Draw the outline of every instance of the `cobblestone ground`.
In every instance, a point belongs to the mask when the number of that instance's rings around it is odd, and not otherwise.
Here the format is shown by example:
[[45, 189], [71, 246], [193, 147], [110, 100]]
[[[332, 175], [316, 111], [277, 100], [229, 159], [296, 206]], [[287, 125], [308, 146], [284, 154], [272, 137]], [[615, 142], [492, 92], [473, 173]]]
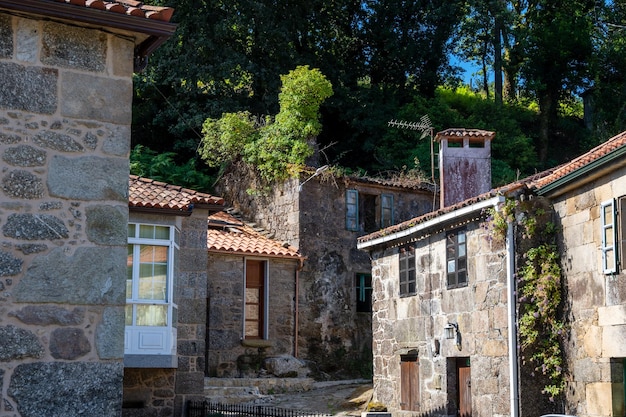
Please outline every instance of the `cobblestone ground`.
[[259, 404], [297, 410], [331, 414], [337, 416], [360, 416], [371, 399], [372, 391], [372, 384], [369, 382], [358, 380], [352, 381], [331, 381], [314, 383], [313, 387], [310, 391], [299, 392], [279, 393], [268, 396], [262, 400]]

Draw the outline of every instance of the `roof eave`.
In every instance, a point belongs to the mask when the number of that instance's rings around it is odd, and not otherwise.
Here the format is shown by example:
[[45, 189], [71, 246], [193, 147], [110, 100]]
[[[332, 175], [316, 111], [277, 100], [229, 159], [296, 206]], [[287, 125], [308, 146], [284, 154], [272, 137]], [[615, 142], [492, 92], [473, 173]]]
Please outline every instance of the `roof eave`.
[[176, 31], [176, 24], [158, 20], [89, 8], [76, 6], [53, 1], [27, 0], [0, 0], [0, 8], [61, 19], [69, 21], [101, 26], [144, 34], [148, 37], [135, 47], [135, 70], [141, 70], [147, 60], [147, 56], [170, 37]]
[[442, 226], [452, 221], [481, 211], [487, 208], [496, 206], [505, 201], [505, 196], [499, 195], [494, 197], [484, 200], [475, 203], [441, 215], [403, 230], [373, 239], [369, 241], [361, 242], [357, 242], [357, 248], [362, 250], [373, 251], [375, 247], [406, 238], [412, 235], [422, 233], [438, 226]]

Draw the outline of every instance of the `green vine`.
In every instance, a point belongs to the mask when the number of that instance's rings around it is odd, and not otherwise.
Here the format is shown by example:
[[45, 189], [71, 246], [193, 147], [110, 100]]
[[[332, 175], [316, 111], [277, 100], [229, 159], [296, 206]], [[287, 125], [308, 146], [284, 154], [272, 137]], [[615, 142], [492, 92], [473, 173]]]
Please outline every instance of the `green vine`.
[[556, 241], [557, 226], [550, 220], [550, 210], [541, 206], [540, 201], [534, 205], [532, 201], [520, 202], [508, 198], [498, 210], [491, 209], [488, 214], [492, 231], [502, 239], [506, 236], [507, 223], [516, 221], [520, 235], [520, 244], [528, 248], [524, 255], [523, 265], [518, 269], [519, 335], [523, 361], [528, 360], [534, 367], [535, 372], [540, 372], [547, 377], [548, 383], [544, 386], [543, 393], [550, 396], [551, 401], [564, 392], [565, 386], [565, 376], [563, 371], [564, 353], [561, 347], [566, 325], [559, 318], [559, 309], [562, 299], [562, 290], [561, 285], [562, 277]]

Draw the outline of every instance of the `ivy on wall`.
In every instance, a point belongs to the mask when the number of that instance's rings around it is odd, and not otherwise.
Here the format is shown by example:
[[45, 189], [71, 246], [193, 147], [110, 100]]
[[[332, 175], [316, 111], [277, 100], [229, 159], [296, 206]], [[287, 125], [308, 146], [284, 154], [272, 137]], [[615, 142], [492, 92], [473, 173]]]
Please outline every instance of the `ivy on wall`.
[[523, 201], [508, 199], [497, 210], [493, 209], [489, 210], [490, 225], [496, 237], [503, 240], [506, 236], [508, 222], [513, 222], [518, 232], [517, 246], [524, 254], [517, 271], [519, 317], [518, 321], [519, 339], [523, 363], [530, 362], [536, 372], [540, 372], [548, 379], [543, 391], [552, 401], [565, 390], [565, 377], [563, 368], [564, 356], [562, 345], [566, 325], [559, 317], [562, 298], [562, 272], [559, 263], [560, 257], [556, 243], [557, 228], [552, 219], [552, 208], [542, 199], [527, 200]]

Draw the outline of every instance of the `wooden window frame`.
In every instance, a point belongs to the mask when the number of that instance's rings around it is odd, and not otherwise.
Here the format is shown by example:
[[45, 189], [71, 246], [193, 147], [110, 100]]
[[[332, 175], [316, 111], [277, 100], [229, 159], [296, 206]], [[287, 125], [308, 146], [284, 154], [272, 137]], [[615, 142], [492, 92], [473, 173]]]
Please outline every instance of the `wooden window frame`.
[[416, 262], [415, 247], [412, 245], [407, 245], [399, 249], [399, 296], [408, 296], [417, 294], [416, 269]]
[[467, 250], [467, 233], [465, 228], [461, 228], [446, 233], [446, 266], [447, 286], [449, 289], [463, 287], [468, 285]]
[[[367, 273], [355, 273], [356, 287], [356, 312], [371, 313], [372, 311], [372, 278], [371, 274]], [[369, 286], [367, 285], [369, 280]]]

